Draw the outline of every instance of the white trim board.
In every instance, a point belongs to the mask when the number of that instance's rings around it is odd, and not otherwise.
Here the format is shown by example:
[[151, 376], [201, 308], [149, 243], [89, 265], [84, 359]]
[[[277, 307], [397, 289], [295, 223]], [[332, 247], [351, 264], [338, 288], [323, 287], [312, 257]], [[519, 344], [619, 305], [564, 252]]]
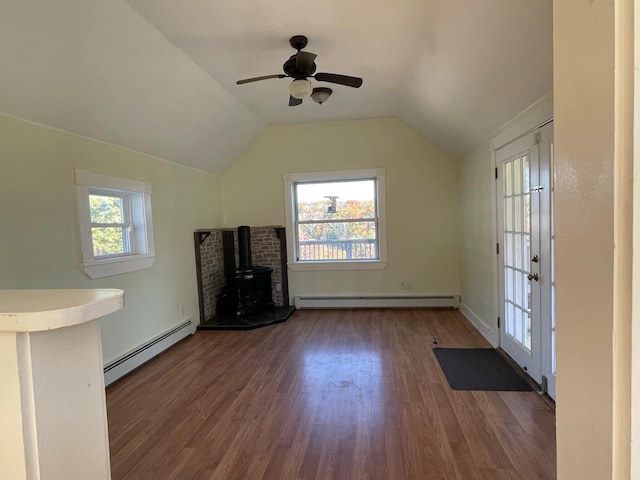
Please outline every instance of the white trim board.
[[166, 331], [116, 359], [110, 362], [104, 366], [105, 387], [107, 386], [140, 366], [177, 343], [191, 334], [195, 333], [195, 324], [191, 318], [190, 319]]
[[310, 308], [409, 308], [458, 308], [460, 304], [460, 295], [440, 295], [438, 296], [299, 296], [295, 297], [295, 305], [297, 309]]

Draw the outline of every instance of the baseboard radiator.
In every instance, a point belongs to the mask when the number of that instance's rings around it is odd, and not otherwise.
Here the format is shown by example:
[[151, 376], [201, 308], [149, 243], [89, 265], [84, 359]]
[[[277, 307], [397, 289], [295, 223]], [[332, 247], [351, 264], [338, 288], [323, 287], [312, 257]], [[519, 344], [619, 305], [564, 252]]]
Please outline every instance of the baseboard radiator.
[[104, 371], [105, 385], [108, 385], [130, 372], [194, 332], [195, 326], [193, 320], [190, 319], [170, 329], [104, 366]]
[[446, 295], [444, 296], [317, 296], [313, 297], [309, 296], [303, 296], [295, 297], [295, 308], [300, 309], [308, 308], [310, 309], [333, 308], [459, 308], [460, 304], [460, 295]]

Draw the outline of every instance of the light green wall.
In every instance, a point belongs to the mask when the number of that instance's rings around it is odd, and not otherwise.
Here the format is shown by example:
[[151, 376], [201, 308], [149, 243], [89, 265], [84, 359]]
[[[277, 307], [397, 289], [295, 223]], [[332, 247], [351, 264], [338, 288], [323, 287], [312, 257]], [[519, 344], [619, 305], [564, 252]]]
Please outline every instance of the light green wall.
[[489, 142], [486, 141], [476, 147], [474, 151], [460, 160], [458, 169], [460, 190], [459, 194], [460, 210], [460, 260], [462, 309], [489, 338], [497, 336], [497, 318], [494, 312], [494, 298], [496, 294], [493, 273], [496, 257], [493, 230], [492, 189], [494, 184], [493, 171]]
[[[125, 309], [102, 320], [103, 354], [106, 362], [113, 359], [189, 317], [199, 322], [193, 238], [194, 228], [221, 226], [222, 219], [220, 177], [167, 162], [115, 146], [0, 116], [0, 289], [36, 288], [122, 288], [125, 292]], [[91, 281], [80, 269], [81, 260], [77, 222], [73, 168], [79, 168], [98, 173], [150, 181], [152, 185], [152, 200], [156, 261], [151, 269]], [[184, 317], [180, 316], [180, 305], [184, 306]]]
[[[246, 224], [251, 226], [270, 225], [285, 225], [283, 173], [296, 173], [382, 167], [386, 169], [388, 264], [385, 270], [290, 272], [290, 295], [318, 295], [459, 294], [458, 241], [458, 190], [456, 161], [400, 120], [392, 118], [274, 126], [267, 127], [222, 176], [225, 225], [231, 227]], [[409, 281], [414, 285], [412, 291], [400, 291], [401, 281]]]

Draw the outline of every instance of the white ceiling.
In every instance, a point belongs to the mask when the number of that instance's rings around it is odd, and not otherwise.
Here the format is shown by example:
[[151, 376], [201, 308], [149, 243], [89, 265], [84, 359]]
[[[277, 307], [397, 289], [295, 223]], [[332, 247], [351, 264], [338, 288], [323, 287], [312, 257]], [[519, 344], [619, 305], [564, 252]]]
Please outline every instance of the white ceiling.
[[[453, 155], [463, 155], [504, 122], [552, 90], [552, 0], [327, 0], [320, 2], [307, 0], [235, 1], [193, 0], [178, 3], [174, 0], [9, 0], [3, 1], [0, 19], [0, 111], [127, 147], [201, 169], [220, 173], [266, 124], [384, 116], [398, 116]], [[360, 90], [331, 84], [335, 94], [322, 106], [308, 99], [299, 107], [288, 107], [288, 79], [275, 79], [238, 86], [237, 79], [282, 72], [282, 64], [294, 52], [287, 42], [294, 33], [309, 36], [308, 50], [317, 54], [318, 71], [360, 76], [365, 80]]]

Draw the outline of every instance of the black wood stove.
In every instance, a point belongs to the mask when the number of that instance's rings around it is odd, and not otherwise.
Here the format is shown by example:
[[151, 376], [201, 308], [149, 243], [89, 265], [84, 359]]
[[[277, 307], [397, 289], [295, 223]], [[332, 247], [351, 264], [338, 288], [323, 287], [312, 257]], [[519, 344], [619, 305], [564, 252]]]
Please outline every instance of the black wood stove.
[[249, 226], [241, 226], [237, 228], [238, 238], [238, 251], [239, 265], [236, 269], [235, 256], [234, 236], [232, 231], [223, 232], [223, 245], [225, 272], [227, 283], [218, 300], [217, 307], [217, 315], [222, 317], [231, 318], [257, 314], [266, 312], [274, 314], [274, 305], [272, 293], [272, 283], [271, 278], [273, 269], [269, 267], [252, 265], [250, 230]]

